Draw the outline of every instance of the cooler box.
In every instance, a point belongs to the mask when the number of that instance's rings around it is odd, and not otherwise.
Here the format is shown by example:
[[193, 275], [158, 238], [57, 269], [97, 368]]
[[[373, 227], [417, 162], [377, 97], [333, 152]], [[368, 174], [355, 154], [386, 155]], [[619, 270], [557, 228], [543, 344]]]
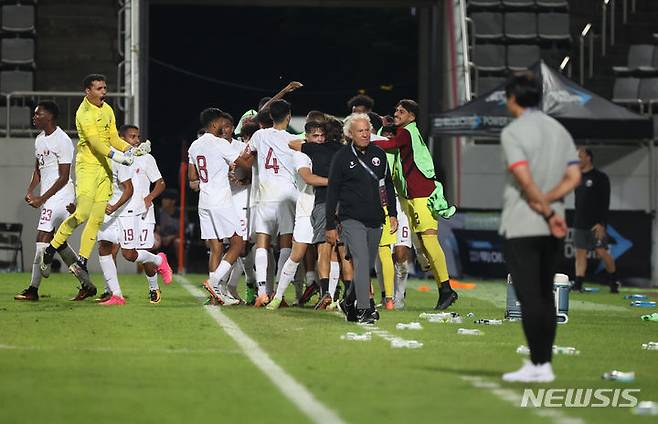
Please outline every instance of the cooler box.
[[[570, 285], [568, 276], [564, 274], [555, 274], [554, 281], [554, 291], [556, 310], [556, 316], [558, 324], [564, 324], [568, 322], [569, 296]], [[512, 283], [511, 275], [508, 274], [507, 281], [507, 297], [505, 318], [521, 319], [521, 306], [517, 299]]]

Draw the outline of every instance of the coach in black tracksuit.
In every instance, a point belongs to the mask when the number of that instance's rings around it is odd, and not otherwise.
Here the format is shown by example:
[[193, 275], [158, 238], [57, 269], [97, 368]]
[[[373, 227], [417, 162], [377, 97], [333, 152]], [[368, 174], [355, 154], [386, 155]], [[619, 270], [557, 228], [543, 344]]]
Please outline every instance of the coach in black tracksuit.
[[[344, 133], [354, 141], [337, 152], [332, 161], [328, 181], [326, 208], [326, 241], [334, 245], [339, 237], [337, 229], [336, 212], [340, 223], [340, 238], [345, 244], [350, 254], [354, 269], [353, 284], [351, 284], [342, 307], [349, 320], [370, 323], [375, 320], [369, 297], [370, 271], [374, 265], [385, 218], [384, 206], [386, 206], [391, 220], [391, 233], [397, 231], [397, 215], [394, 189], [387, 165], [386, 155], [384, 151], [370, 143], [372, 125], [366, 114], [352, 114], [345, 120]], [[356, 296], [356, 310], [354, 310], [354, 300]]]

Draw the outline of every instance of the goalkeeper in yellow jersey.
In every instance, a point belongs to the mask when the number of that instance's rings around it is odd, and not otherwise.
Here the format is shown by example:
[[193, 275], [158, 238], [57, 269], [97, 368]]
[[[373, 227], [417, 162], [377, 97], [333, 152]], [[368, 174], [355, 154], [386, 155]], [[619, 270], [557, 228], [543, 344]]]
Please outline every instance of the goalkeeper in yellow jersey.
[[82, 285], [78, 294], [73, 300], [81, 300], [95, 295], [97, 291], [90, 279], [87, 270], [87, 262], [96, 241], [97, 234], [104, 218], [108, 201], [112, 194], [112, 169], [110, 160], [126, 165], [132, 164], [134, 157], [150, 152], [150, 142], [146, 142], [134, 148], [119, 137], [113, 110], [104, 100], [107, 92], [106, 77], [99, 74], [90, 74], [83, 80], [85, 96], [76, 113], [76, 125], [79, 138], [75, 162], [76, 186], [76, 211], [62, 222], [49, 245], [42, 252], [40, 260], [40, 268], [43, 276], [48, 278], [54, 253], [66, 247], [66, 241], [78, 226], [86, 222], [82, 235], [78, 260], [68, 268], [78, 279]]

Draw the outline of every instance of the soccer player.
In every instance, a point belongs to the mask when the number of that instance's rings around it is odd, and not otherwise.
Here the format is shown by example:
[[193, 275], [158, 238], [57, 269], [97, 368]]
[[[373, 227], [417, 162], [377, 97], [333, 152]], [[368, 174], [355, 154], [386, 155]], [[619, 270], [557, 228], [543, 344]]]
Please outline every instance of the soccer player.
[[350, 113], [363, 113], [367, 114], [373, 110], [374, 106], [374, 100], [370, 97], [366, 95], [356, 95], [348, 100], [347, 105], [348, 109]]
[[[228, 274], [243, 248], [243, 230], [234, 205], [228, 175], [230, 166], [234, 163], [247, 169], [251, 167], [252, 161], [247, 162], [225, 139], [221, 138], [227, 119], [219, 108], [207, 108], [200, 113], [200, 122], [206, 132], [192, 143], [188, 151], [189, 157], [188, 179], [191, 190], [200, 191], [198, 209], [202, 239], [207, 240], [210, 247], [209, 270], [209, 278], [204, 282], [204, 286], [215, 300], [224, 304], [236, 304], [240, 302], [220, 287], [220, 281]], [[229, 248], [224, 255], [222, 240], [229, 238]]]
[[[134, 163], [129, 166], [113, 163], [113, 196], [106, 209], [106, 217], [98, 236], [99, 244], [99, 260], [106, 283], [106, 290], [99, 299], [101, 305], [109, 306], [126, 304], [119, 283], [113, 252], [116, 255], [116, 247], [120, 246], [123, 257], [128, 261], [143, 264], [149, 287], [149, 303], [156, 304], [160, 302], [161, 294], [156, 275], [161, 274], [166, 285], [172, 282], [172, 271], [164, 253], [154, 254], [147, 250], [153, 248], [154, 240], [155, 218], [153, 202], [165, 189], [165, 183], [152, 155], [147, 154], [135, 158]], [[138, 126], [124, 125], [119, 130], [119, 136], [135, 148], [141, 144]]]
[[86, 222], [81, 238], [81, 243], [78, 260], [69, 266], [70, 271], [84, 281], [75, 300], [83, 300], [96, 294], [97, 290], [88, 277], [87, 262], [96, 241], [98, 231], [103, 221], [108, 200], [112, 196], [111, 168], [109, 160], [128, 165], [134, 161], [133, 155], [142, 155], [151, 151], [148, 142], [136, 149], [119, 137], [113, 110], [105, 101], [107, 91], [106, 78], [99, 74], [90, 74], [83, 81], [85, 96], [76, 113], [76, 125], [79, 137], [78, 148], [76, 156], [76, 210], [59, 227], [51, 242], [42, 252], [40, 259], [40, 269], [44, 278], [49, 275], [50, 267], [55, 253], [64, 248], [67, 239], [79, 225]]
[[266, 283], [268, 260], [268, 250], [271, 246], [272, 237], [278, 236], [278, 244], [280, 251], [277, 269], [280, 273], [291, 252], [296, 202], [298, 194], [296, 186], [296, 176], [292, 155], [293, 151], [288, 147], [288, 143], [298, 137], [286, 131], [291, 118], [290, 104], [284, 100], [276, 100], [270, 104], [269, 111], [274, 127], [258, 130], [250, 139], [250, 149], [257, 154], [258, 192], [258, 203], [255, 209], [254, 226], [256, 237], [255, 265], [258, 293], [254, 306], [259, 307], [265, 306], [269, 301]]
[[428, 200], [437, 190], [442, 189], [436, 178], [432, 156], [424, 142], [416, 124], [419, 108], [415, 101], [406, 99], [398, 102], [394, 115], [395, 124], [398, 128], [396, 136], [388, 140], [375, 141], [376, 145], [387, 151], [400, 151], [393, 171], [399, 190], [398, 194], [404, 197], [401, 203], [410, 218], [411, 230], [417, 234], [423, 249], [430, 262], [431, 269], [439, 290], [439, 297], [435, 309], [440, 310], [446, 309], [458, 299], [458, 295], [450, 286], [448, 271], [444, 253], [438, 241], [438, 222], [433, 216], [428, 205]]
[[[57, 126], [57, 121], [59, 110], [56, 104], [50, 101], [39, 102], [34, 110], [33, 121], [34, 127], [41, 131], [37, 136], [35, 142], [35, 167], [25, 197], [25, 201], [34, 208], [41, 208], [36, 240], [36, 252], [33, 264], [30, 286], [15, 296], [15, 300], [37, 301], [39, 297], [38, 292], [42, 276], [39, 267], [39, 259], [41, 254], [53, 237], [55, 228], [68, 216], [67, 205], [73, 202], [75, 197], [74, 187], [70, 177], [70, 169], [73, 158], [74, 148], [71, 140], [66, 133]], [[63, 245], [59, 252], [66, 265], [70, 266], [77, 260], [77, 256], [68, 245]], [[33, 192], [37, 185], [40, 185], [40, 194], [36, 197]]]
[[574, 245], [576, 249], [575, 259], [575, 279], [573, 290], [582, 291], [587, 268], [587, 255], [588, 251], [594, 250], [599, 258], [603, 261], [606, 271], [607, 280], [611, 293], [618, 293], [621, 285], [617, 278], [615, 261], [607, 250], [608, 240], [606, 229], [610, 199], [610, 184], [608, 176], [603, 172], [595, 168], [593, 162], [593, 152], [589, 149], [580, 146], [578, 153], [582, 175], [582, 181], [575, 191]]
[[[311, 221], [315, 198], [314, 187], [319, 186], [326, 186], [328, 181], [327, 177], [320, 177], [312, 173], [312, 163], [310, 158], [302, 152], [295, 150], [293, 154], [294, 167], [300, 177], [297, 183], [299, 194], [296, 202], [295, 221], [291, 254], [282, 267], [280, 274], [279, 282], [275, 296], [267, 306], [268, 310], [277, 310], [283, 301], [283, 297], [288, 286], [294, 279], [300, 262], [305, 258], [308, 246], [312, 244], [314, 233]], [[309, 143], [325, 143], [325, 134], [322, 124], [318, 122], [307, 122], [305, 126], [305, 137]], [[321, 300], [318, 305], [318, 309], [324, 309], [332, 302], [332, 297], [327, 292], [328, 300]]]

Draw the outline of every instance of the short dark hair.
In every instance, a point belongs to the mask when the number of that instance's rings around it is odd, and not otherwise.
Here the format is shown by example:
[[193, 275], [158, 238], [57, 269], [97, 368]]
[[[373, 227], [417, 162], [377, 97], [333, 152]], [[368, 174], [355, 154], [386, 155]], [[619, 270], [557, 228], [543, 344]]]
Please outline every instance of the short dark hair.
[[347, 105], [348, 109], [351, 113], [354, 107], [359, 106], [364, 106], [369, 110], [373, 110], [375, 102], [372, 98], [366, 95], [362, 95], [357, 95], [353, 97], [348, 100]]
[[119, 127], [118, 132], [120, 136], [124, 136], [127, 132], [127, 131], [131, 129], [138, 130], [140, 129], [136, 126], [131, 124], [124, 124]]
[[414, 114], [416, 121], [419, 117], [419, 115], [420, 109], [418, 103], [416, 101], [409, 99], [402, 99], [396, 104], [396, 108], [399, 106], [403, 108], [407, 111], [413, 114]]
[[203, 128], [208, 128], [209, 125], [215, 120], [223, 117], [224, 112], [218, 108], [211, 107], [206, 109], [201, 112], [200, 117], [200, 122]]
[[273, 126], [273, 122], [271, 117], [269, 108], [265, 108], [257, 113], [255, 120], [261, 127], [265, 128], [269, 128]]
[[310, 122], [311, 121], [326, 121], [327, 117], [325, 113], [317, 110], [312, 110], [307, 113], [306, 119]]
[[269, 107], [270, 115], [274, 123], [279, 123], [285, 120], [286, 116], [291, 113], [291, 107], [290, 103], [283, 99], [279, 99], [272, 102]]
[[326, 133], [326, 129], [325, 126], [322, 122], [318, 121], [309, 121], [305, 123], [304, 129], [307, 134], [318, 128], [322, 129], [322, 131]]
[[594, 158], [594, 155], [591, 149], [584, 146], [579, 146], [579, 147], [590, 159], [593, 163]]
[[507, 82], [505, 86], [505, 93], [507, 98], [514, 96], [517, 104], [524, 108], [536, 107], [540, 104], [541, 98], [541, 88], [537, 79], [533, 73], [529, 72], [522, 72], [518, 73], [515, 73]]
[[233, 117], [231, 114], [227, 112], [223, 112], [221, 116], [226, 119], [229, 120], [232, 125], [235, 125]]
[[83, 88], [86, 89], [91, 87], [93, 82], [94, 81], [101, 81], [105, 82], [107, 80], [106, 79], [105, 75], [101, 74], [88, 74], [83, 80]]
[[386, 125], [382, 127], [381, 132], [382, 134], [386, 132], [390, 132], [391, 133], [396, 134], [397, 130], [397, 127], [394, 125]]
[[331, 118], [324, 123], [326, 134], [326, 140], [329, 141], [341, 142], [343, 137], [343, 123], [335, 118]]
[[59, 114], [59, 108], [55, 102], [53, 101], [48, 100], [44, 100], [37, 103], [36, 107], [40, 107], [46, 111], [51, 114], [52, 118], [55, 120], [58, 118]]
[[370, 121], [374, 130], [377, 131], [383, 126], [383, 121], [381, 117], [376, 113], [371, 111], [371, 112], [366, 113], [370, 119]]
[[258, 105], [258, 110], [260, 111], [267, 102], [273, 98], [271, 97], [264, 97], [260, 99]]
[[249, 121], [244, 123], [241, 128], [240, 133], [240, 135], [244, 141], [245, 138], [251, 138], [256, 131], [260, 129], [260, 127], [257, 122], [251, 120]]

